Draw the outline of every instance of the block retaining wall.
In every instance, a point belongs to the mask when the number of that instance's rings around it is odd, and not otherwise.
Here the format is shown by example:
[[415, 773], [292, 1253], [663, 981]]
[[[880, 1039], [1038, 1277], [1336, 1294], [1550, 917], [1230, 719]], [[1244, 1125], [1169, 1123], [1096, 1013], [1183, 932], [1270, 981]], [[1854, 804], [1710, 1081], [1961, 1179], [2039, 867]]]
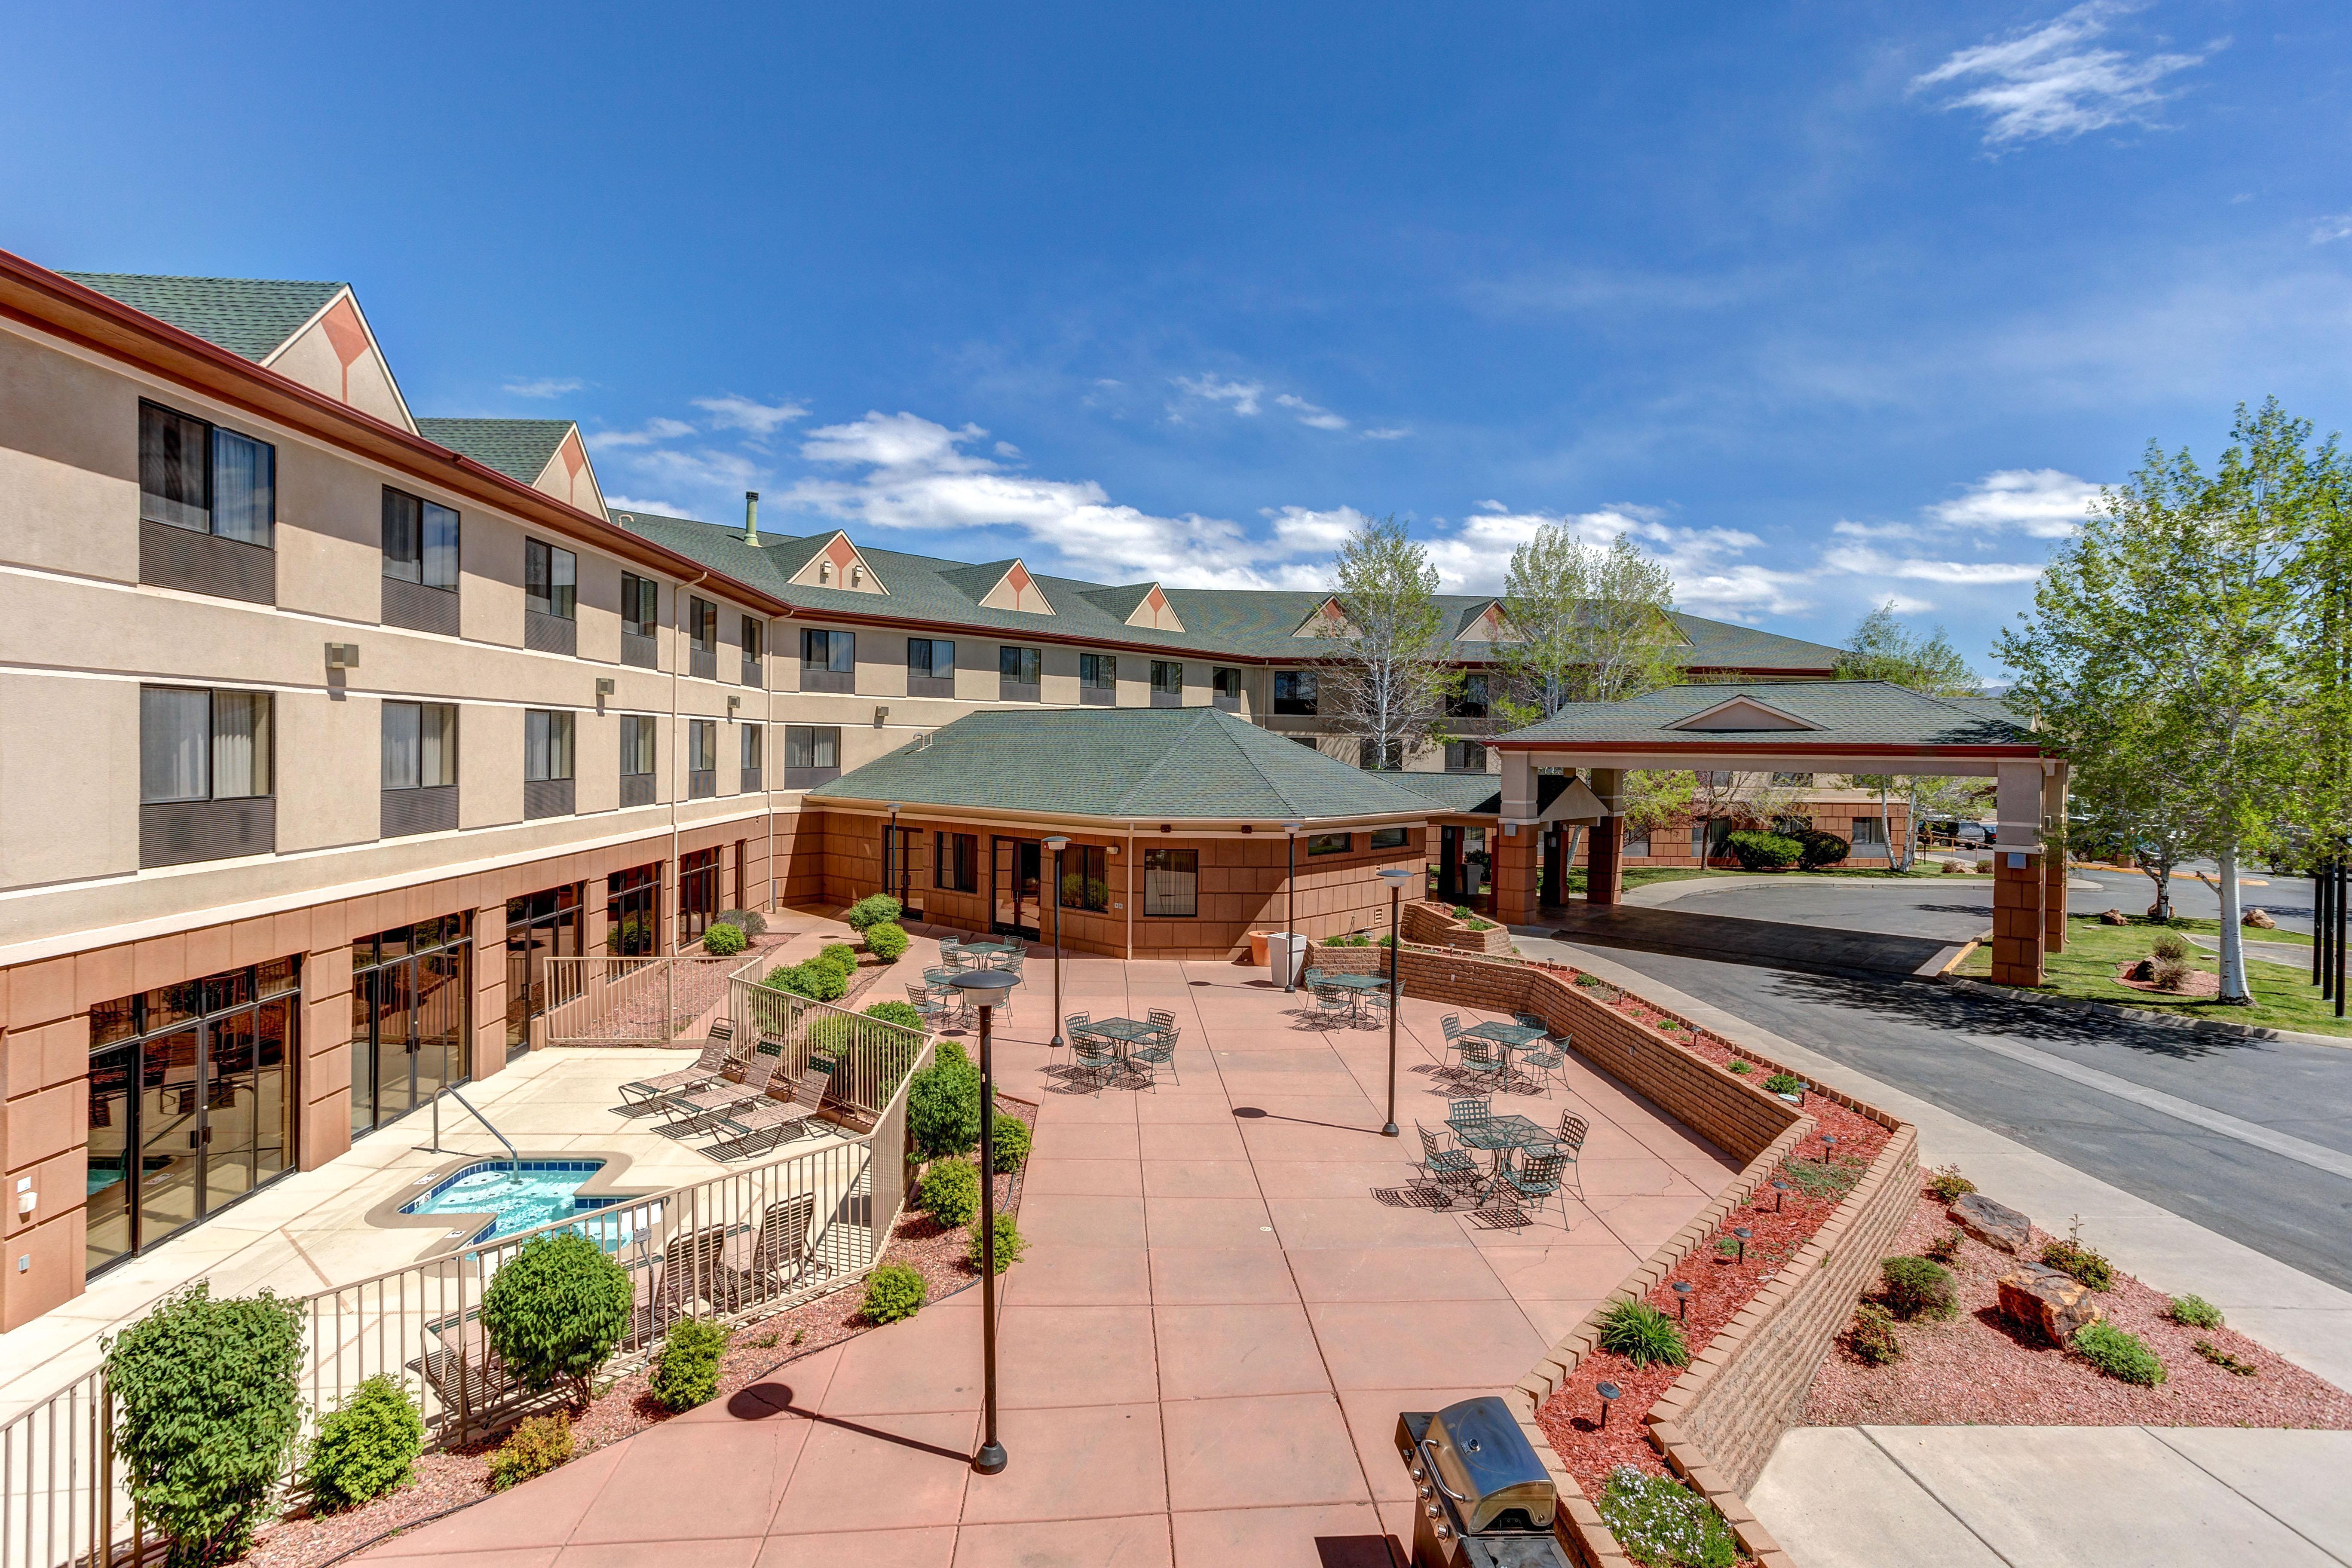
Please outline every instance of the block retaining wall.
[[1408, 943], [1488, 954], [1507, 955], [1514, 951], [1508, 928], [1497, 922], [1484, 922], [1488, 929], [1475, 930], [1452, 913], [1452, 907], [1442, 903], [1421, 901], [1404, 905], [1402, 917], [1402, 935]]
[[[1560, 1491], [1559, 1536], [1570, 1553], [1591, 1568], [1633, 1568], [1591, 1500], [1560, 1465], [1536, 1414], [1597, 1345], [1601, 1319], [1620, 1300], [1643, 1299], [1768, 1180], [1784, 1155], [1814, 1130], [1814, 1119], [1590, 994], [1621, 994], [1613, 984], [1582, 985], [1570, 974], [1517, 960], [1479, 958], [1407, 944], [1402, 955], [1402, 988], [1419, 998], [1541, 1016], [1582, 1058], [1643, 1093], [1746, 1166], [1702, 1212], [1656, 1250], [1576, 1328], [1553, 1345], [1506, 1397]], [[1769, 1568], [1794, 1568], [1793, 1561], [1754, 1517], [1743, 1496], [1801, 1409], [1815, 1372], [1910, 1210], [1919, 1181], [1915, 1129], [1835, 1089], [1815, 1085], [1815, 1092], [1889, 1129], [1893, 1134], [1853, 1188], [1789, 1265], [1727, 1323], [1647, 1414], [1650, 1436], [1670, 1466], [1723, 1513], [1748, 1553]], [[1316, 948], [1323, 966], [1349, 973], [1386, 973], [1385, 949]], [[1795, 1069], [1716, 1035], [1734, 1055], [1769, 1074]], [[1699, 1037], [1703, 1032], [1663, 1008], [1651, 1008]]]

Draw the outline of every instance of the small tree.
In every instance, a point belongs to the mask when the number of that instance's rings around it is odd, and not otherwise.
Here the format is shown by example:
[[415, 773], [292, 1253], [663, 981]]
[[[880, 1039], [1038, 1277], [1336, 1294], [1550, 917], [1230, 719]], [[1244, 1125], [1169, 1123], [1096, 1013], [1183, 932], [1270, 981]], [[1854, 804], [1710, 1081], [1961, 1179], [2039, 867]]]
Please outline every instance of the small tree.
[[1521, 725], [1549, 718], [1569, 703], [1617, 700], [1681, 681], [1685, 638], [1671, 618], [1673, 586], [1670, 570], [1622, 536], [1606, 547], [1586, 544], [1563, 524], [1549, 522], [1514, 551], [1507, 574], [1503, 607], [1509, 636], [1498, 650], [1507, 692], [1496, 700], [1507, 718]]
[[931, 1063], [915, 1075], [908, 1087], [908, 1133], [910, 1149], [924, 1158], [964, 1155], [979, 1146], [981, 1077], [961, 1047], [950, 1041], [942, 1041], [938, 1047]]
[[1460, 689], [1461, 673], [1448, 664], [1444, 615], [1435, 598], [1439, 577], [1423, 547], [1412, 542], [1405, 525], [1391, 518], [1366, 521], [1341, 546], [1336, 561], [1337, 591], [1331, 603], [1338, 613], [1325, 616], [1317, 628], [1328, 663], [1319, 679], [1319, 711], [1358, 734], [1376, 765], [1393, 767], [1442, 734], [1448, 701]]
[[500, 1266], [482, 1296], [482, 1320], [493, 1349], [505, 1366], [530, 1388], [541, 1391], [564, 1382], [574, 1409], [584, 1409], [591, 1396], [593, 1375], [627, 1333], [635, 1301], [630, 1274], [588, 1237], [572, 1230], [536, 1236]]
[[377, 1374], [362, 1382], [343, 1406], [323, 1417], [308, 1456], [306, 1473], [315, 1507], [322, 1513], [357, 1506], [408, 1484], [424, 1445], [425, 1428], [415, 1402], [400, 1381], [388, 1374]]
[[1895, 616], [1893, 599], [1869, 611], [1859, 622], [1833, 665], [1836, 679], [1850, 680], [1881, 680], [1937, 698], [1981, 695], [1982, 681], [1949, 641], [1940, 625], [1924, 638], [1907, 630]]
[[202, 1280], [164, 1299], [151, 1313], [106, 1342], [106, 1379], [121, 1409], [113, 1437], [128, 1492], [150, 1525], [170, 1539], [173, 1568], [225, 1563], [242, 1554], [286, 1476], [301, 1428], [302, 1310], [266, 1290], [254, 1297], [215, 1300]]

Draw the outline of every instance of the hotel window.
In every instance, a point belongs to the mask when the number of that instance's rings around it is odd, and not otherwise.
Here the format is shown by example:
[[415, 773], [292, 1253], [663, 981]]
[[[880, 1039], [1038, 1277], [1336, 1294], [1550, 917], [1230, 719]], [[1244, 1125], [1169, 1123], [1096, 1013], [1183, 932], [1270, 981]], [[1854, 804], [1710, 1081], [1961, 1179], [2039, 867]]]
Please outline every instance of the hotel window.
[[1080, 702], [1096, 705], [1115, 705], [1117, 662], [1115, 656], [1082, 653], [1079, 657]]
[[1150, 668], [1150, 688], [1152, 707], [1176, 707], [1181, 705], [1184, 679], [1184, 666], [1180, 661], [1152, 660]]
[[1342, 832], [1307, 835], [1306, 842], [1307, 855], [1312, 856], [1349, 853], [1352, 841], [1351, 834]]
[[1062, 852], [1059, 893], [1060, 907], [1066, 909], [1097, 911], [1108, 911], [1109, 893], [1105, 847], [1073, 845]]
[[1212, 667], [1213, 705], [1231, 710], [1238, 710], [1242, 696], [1243, 672], [1238, 667]]
[[980, 889], [979, 853], [979, 835], [955, 833], [936, 833], [934, 866], [936, 886], [943, 889], [976, 894]]
[[1318, 711], [1318, 684], [1317, 673], [1310, 670], [1276, 671], [1275, 678], [1273, 708], [1276, 715], [1315, 716]]
[[1852, 822], [1851, 847], [1857, 848], [1867, 847], [1883, 849], [1885, 843], [1885, 824], [1879, 817], [1857, 817]]
[[1403, 768], [1404, 742], [1400, 739], [1393, 739], [1386, 742], [1384, 749], [1374, 738], [1367, 737], [1359, 741], [1359, 767], [1367, 771], [1380, 770], [1400, 771]]
[[576, 609], [576, 556], [572, 552], [533, 539], [524, 540], [524, 582], [527, 609], [535, 613], [564, 619], [573, 618]]
[[756, 723], [747, 723], [740, 727], [739, 790], [745, 793], [757, 792], [762, 788], [761, 778], [763, 745], [763, 729]]
[[1483, 673], [1472, 673], [1465, 676], [1459, 691], [1447, 700], [1446, 710], [1449, 716], [1468, 719], [1486, 719], [1488, 715], [1488, 676]]
[[688, 722], [688, 799], [705, 798], [716, 795], [717, 742], [717, 721], [712, 720], [693, 720]]
[[838, 777], [841, 731], [838, 726], [786, 725], [785, 730], [785, 789], [805, 789]]
[[1405, 847], [1409, 841], [1409, 830], [1402, 826], [1373, 829], [1369, 837], [1369, 847], [1374, 850], [1397, 849]]
[[1627, 857], [1649, 857], [1651, 853], [1650, 828], [1628, 824], [1625, 829], [1621, 853]]
[[272, 544], [274, 520], [274, 447], [144, 401], [140, 405], [140, 465], [142, 520], [268, 549]]
[[716, 679], [716, 649], [718, 639], [718, 607], [714, 603], [697, 597], [690, 597], [687, 623], [690, 642], [690, 676], [701, 679]]
[[741, 684], [751, 687], [763, 687], [764, 625], [758, 617], [747, 615], [740, 616]]
[[570, 814], [573, 809], [573, 752], [575, 715], [567, 711], [533, 710], [525, 712], [525, 814], [526, 819]]
[[624, 714], [620, 723], [620, 805], [625, 807], [653, 804], [656, 795], [656, 719], [650, 715]]
[[274, 847], [272, 698], [266, 693], [164, 687], [141, 688], [141, 865], [154, 867], [269, 852]]
[[646, 668], [658, 668], [658, 646], [656, 633], [659, 619], [657, 584], [653, 581], [625, 571], [621, 578], [620, 614], [622, 624], [622, 663]]
[[856, 690], [856, 634], [850, 632], [805, 629], [802, 632], [801, 684], [803, 690], [848, 692]]
[[1447, 742], [1445, 750], [1445, 771], [1449, 773], [1484, 773], [1488, 771], [1486, 747], [1479, 742], [1468, 741], [1455, 741]]
[[931, 698], [954, 696], [955, 645], [950, 639], [908, 638], [907, 646], [908, 695]]
[[607, 953], [613, 956], [644, 956], [655, 953], [659, 913], [659, 866], [656, 862], [614, 874], [607, 878]]
[[1197, 849], [1148, 848], [1143, 853], [1143, 916], [1150, 917], [1192, 918], [1197, 913], [1198, 853]]
[[717, 847], [684, 854], [678, 859], [678, 945], [682, 948], [701, 938], [718, 912], [721, 852]]
[[458, 585], [459, 515], [455, 510], [387, 487], [383, 493], [383, 571], [385, 577], [426, 587], [455, 592]]
[[1042, 655], [1039, 648], [1001, 645], [999, 649], [1000, 700], [1040, 700]]
[[1812, 787], [1816, 776], [1811, 772], [1775, 772], [1771, 773], [1771, 782], [1774, 785], [1782, 786]]
[[381, 835], [387, 837], [457, 827], [457, 708], [453, 704], [386, 701], [382, 706]]

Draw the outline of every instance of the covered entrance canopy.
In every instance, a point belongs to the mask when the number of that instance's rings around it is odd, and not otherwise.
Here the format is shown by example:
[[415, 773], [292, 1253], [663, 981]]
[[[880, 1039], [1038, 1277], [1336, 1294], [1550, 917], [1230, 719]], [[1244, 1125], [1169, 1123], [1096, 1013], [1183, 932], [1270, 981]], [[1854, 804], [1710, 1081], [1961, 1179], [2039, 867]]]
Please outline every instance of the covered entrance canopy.
[[1595, 904], [1615, 903], [1622, 890], [1622, 781], [1635, 770], [1742, 771], [1979, 776], [1995, 780], [1998, 798], [1993, 978], [2004, 984], [2040, 984], [2043, 952], [2063, 945], [2065, 763], [2046, 754], [2032, 727], [1994, 699], [1937, 699], [1877, 680], [1675, 686], [1617, 702], [1570, 705], [1550, 719], [1489, 742], [1502, 754], [1501, 834], [1496, 873], [1497, 915], [1508, 924], [1535, 921], [1540, 879], [1541, 768], [1583, 770], [1602, 812], [1593, 830], [1586, 897]]

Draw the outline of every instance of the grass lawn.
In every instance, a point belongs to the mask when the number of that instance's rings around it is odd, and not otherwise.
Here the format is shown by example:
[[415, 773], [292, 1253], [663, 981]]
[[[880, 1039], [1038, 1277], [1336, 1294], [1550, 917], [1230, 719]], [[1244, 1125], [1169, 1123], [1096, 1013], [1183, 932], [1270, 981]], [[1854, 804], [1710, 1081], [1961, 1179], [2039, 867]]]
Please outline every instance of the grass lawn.
[[[1730, 868], [1631, 868], [1622, 872], [1622, 887], [1629, 890], [1647, 885], [1701, 878], [1743, 877], [1755, 874]], [[1808, 872], [1789, 871], [1781, 874], [1795, 878], [1919, 878], [1941, 875], [1939, 867], [1906, 872], [1877, 868], [1833, 869]], [[1577, 867], [1568, 872], [1568, 892], [1581, 898], [1586, 887], [1585, 868]]]
[[[2246, 969], [2256, 1004], [2252, 1006], [2228, 1006], [2210, 998], [2170, 998], [2126, 986], [2114, 978], [2118, 964], [2147, 956], [2157, 923], [2135, 917], [2127, 927], [2107, 927], [2092, 915], [2072, 915], [2068, 921], [2066, 952], [2045, 957], [2045, 983], [2040, 994], [2113, 1003], [2192, 1017], [2209, 1017], [2249, 1025], [2317, 1033], [2352, 1035], [2352, 1019], [2339, 1021], [2308, 980], [2308, 969], [2249, 958]], [[1982, 978], [1991, 971], [1990, 947], [1979, 946], [1954, 973]], [[2191, 942], [2189, 963], [2205, 973], [2218, 973], [2218, 954]], [[2308, 947], [2310, 939], [2286, 931], [2247, 931], [2247, 937]], [[2218, 936], [2218, 921], [2179, 920], [2172, 923], [2182, 931]]]

